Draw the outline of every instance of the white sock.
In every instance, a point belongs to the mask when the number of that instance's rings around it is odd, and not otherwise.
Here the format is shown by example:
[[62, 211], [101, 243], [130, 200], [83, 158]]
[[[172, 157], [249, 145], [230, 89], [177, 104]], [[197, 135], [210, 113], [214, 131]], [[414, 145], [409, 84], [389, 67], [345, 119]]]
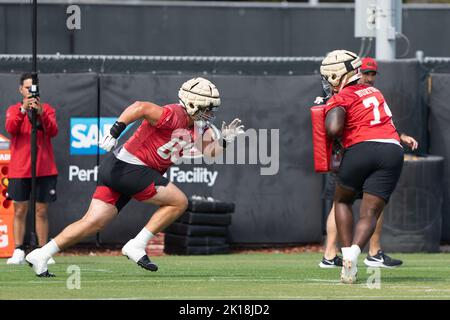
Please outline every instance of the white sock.
[[344, 261], [345, 260], [351, 260], [351, 247], [342, 247], [341, 249]]
[[357, 261], [359, 256], [361, 252], [361, 248], [360, 250], [359, 246], [354, 244], [350, 247], [352, 258], [353, 256], [353, 261]]
[[138, 244], [142, 246], [144, 248], [146, 247], [148, 243], [151, 239], [154, 236], [152, 232], [149, 231], [144, 227], [134, 239], [136, 240]]
[[52, 256], [60, 251], [60, 249], [56, 243], [54, 239], [52, 239], [52, 240], [42, 247], [41, 250], [44, 253], [48, 256]]

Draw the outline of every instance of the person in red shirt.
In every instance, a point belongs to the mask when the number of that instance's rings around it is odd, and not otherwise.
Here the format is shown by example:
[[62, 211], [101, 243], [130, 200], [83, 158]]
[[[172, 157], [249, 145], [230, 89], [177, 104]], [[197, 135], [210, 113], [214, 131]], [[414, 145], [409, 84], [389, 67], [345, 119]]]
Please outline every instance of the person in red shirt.
[[[11, 146], [11, 158], [8, 176], [9, 182], [8, 195], [14, 202], [14, 236], [16, 248], [12, 256], [6, 264], [20, 264], [25, 263], [25, 249], [23, 245], [28, 207], [28, 202], [30, 198], [31, 182], [31, 109], [35, 108], [38, 114], [37, 123], [37, 134], [36, 195], [36, 230], [39, 246], [46, 245], [48, 238], [48, 221], [47, 212], [49, 203], [56, 201], [56, 185], [58, 172], [56, 167], [51, 139], [59, 133], [54, 108], [46, 103], [41, 103], [39, 99], [30, 97], [30, 90], [32, 83], [32, 74], [26, 73], [21, 76], [19, 91], [23, 97], [22, 101], [8, 108], [6, 114], [6, 130], [10, 134]], [[55, 263], [52, 258], [49, 263]]]
[[153, 204], [159, 207], [154, 213], [147, 224], [136, 237], [128, 241], [122, 249], [122, 254], [148, 271], [157, 271], [158, 267], [150, 260], [145, 251], [148, 241], [178, 218], [187, 208], [188, 200], [181, 190], [163, 176], [164, 172], [185, 153], [194, 147], [202, 151], [203, 155], [212, 157], [218, 154], [239, 135], [244, 133], [240, 119], [235, 119], [228, 125], [224, 124], [218, 138], [212, 124], [215, 110], [220, 106], [219, 92], [214, 84], [203, 78], [194, 78], [184, 83], [178, 92], [180, 103], [167, 105], [162, 107], [151, 102], [137, 101], [124, 110], [108, 134], [101, 139], [99, 146], [109, 152], [116, 147], [118, 137], [125, 129], [127, 125], [139, 119], [143, 120], [141, 125], [127, 142], [104, 159], [99, 168], [99, 181], [88, 210], [82, 219], [70, 225], [45, 246], [30, 253], [25, 257], [38, 276], [45, 277], [53, 276], [48, 271], [47, 262], [54, 254], [78, 242], [88, 236], [94, 234], [108, 224], [132, 198], [147, 203]]
[[[343, 263], [341, 274], [341, 281], [345, 283], [352, 283], [356, 282], [358, 257], [375, 230], [378, 218], [388, 202], [401, 174], [403, 163], [403, 149], [400, 143], [400, 139], [392, 119], [392, 114], [381, 92], [377, 88], [357, 82], [361, 77], [360, 69], [361, 61], [357, 55], [345, 50], [335, 50], [327, 55], [322, 62], [320, 70], [323, 80], [329, 84], [335, 94], [329, 99], [326, 105], [326, 118], [325, 123], [328, 137], [333, 140], [339, 139], [345, 150], [338, 172], [335, 194], [335, 219], [339, 237], [342, 245]], [[352, 205], [355, 199], [362, 192], [362, 198], [360, 216], [353, 236], [353, 222]]]

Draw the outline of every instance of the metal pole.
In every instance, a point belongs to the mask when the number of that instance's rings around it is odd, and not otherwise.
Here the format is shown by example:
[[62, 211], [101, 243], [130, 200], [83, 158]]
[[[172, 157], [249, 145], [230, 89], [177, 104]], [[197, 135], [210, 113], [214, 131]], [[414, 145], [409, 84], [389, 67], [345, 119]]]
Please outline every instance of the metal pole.
[[37, 73], [37, 0], [33, 0], [33, 4], [32, 31], [32, 67], [33, 73]]
[[[32, 113], [31, 119], [32, 123], [31, 140], [31, 187], [30, 204], [29, 206], [31, 215], [32, 223], [30, 235], [30, 246], [33, 248], [37, 247], [36, 226], [35, 216], [36, 212], [36, 173], [37, 151], [37, 110], [33, 108], [31, 111]], [[33, 70], [32, 85], [30, 92], [33, 95], [38, 95], [39, 92], [38, 87], [37, 62], [37, 0], [33, 0], [33, 8], [32, 31], [32, 66]]]
[[385, 60], [390, 61], [395, 60], [396, 54], [396, 41], [395, 43], [396, 35], [395, 28], [393, 24], [393, 12], [394, 14], [393, 1], [391, 0], [377, 0], [376, 30], [376, 60]]

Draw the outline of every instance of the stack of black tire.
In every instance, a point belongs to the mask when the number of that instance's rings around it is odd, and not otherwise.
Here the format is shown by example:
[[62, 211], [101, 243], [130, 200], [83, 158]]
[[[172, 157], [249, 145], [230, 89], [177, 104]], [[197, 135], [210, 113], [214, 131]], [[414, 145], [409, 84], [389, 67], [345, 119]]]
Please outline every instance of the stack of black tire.
[[189, 255], [225, 254], [230, 252], [230, 247], [228, 241], [228, 227], [231, 223], [232, 214], [234, 211], [234, 203], [224, 202], [208, 198], [194, 197], [190, 199], [187, 211], [171, 225], [165, 230], [164, 251], [166, 254]]

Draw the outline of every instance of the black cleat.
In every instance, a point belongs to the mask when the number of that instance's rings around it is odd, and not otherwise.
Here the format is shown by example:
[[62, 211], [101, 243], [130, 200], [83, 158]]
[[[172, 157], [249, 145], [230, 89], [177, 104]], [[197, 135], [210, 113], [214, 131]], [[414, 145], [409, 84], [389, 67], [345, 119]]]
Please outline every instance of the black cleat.
[[147, 270], [154, 272], [158, 270], [158, 266], [155, 263], [151, 262], [147, 255], [144, 255], [137, 263], [138, 265]]
[[51, 277], [55, 277], [55, 275], [51, 273], [50, 274], [48, 270], [38, 275], [35, 276], [40, 277], [47, 278]]

